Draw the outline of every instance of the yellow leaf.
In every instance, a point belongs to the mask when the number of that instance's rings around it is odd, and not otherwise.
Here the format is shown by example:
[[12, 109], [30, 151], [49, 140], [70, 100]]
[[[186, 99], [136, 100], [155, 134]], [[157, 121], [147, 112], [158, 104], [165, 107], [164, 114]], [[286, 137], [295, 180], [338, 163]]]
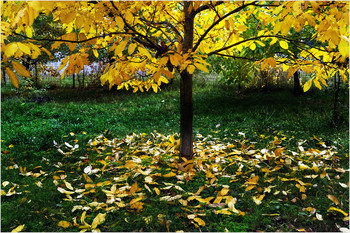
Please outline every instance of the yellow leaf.
[[198, 223], [198, 225], [203, 226], [205, 226], [205, 220], [204, 222], [201, 218], [195, 217], [197, 218], [192, 219]]
[[270, 43], [270, 45], [271, 45], [275, 44], [278, 40], [278, 39], [274, 37], [274, 39], [273, 37]]
[[124, 29], [124, 22], [122, 18], [118, 16], [115, 18], [115, 19], [119, 29]]
[[139, 198], [132, 199], [129, 204], [131, 205], [137, 202], [138, 202], [144, 198], [141, 197], [137, 197]]
[[100, 57], [99, 56], [99, 54], [97, 50], [98, 49], [93, 49], [93, 53], [96, 58]]
[[305, 232], [307, 231], [303, 228], [295, 229], [299, 232]]
[[17, 72], [18, 73], [25, 77], [30, 77], [30, 72], [21, 64], [15, 61], [12, 61], [12, 64], [14, 68]]
[[23, 230], [25, 225], [24, 223], [23, 225], [21, 225], [12, 230], [11, 232], [19, 232]]
[[17, 43], [11, 43], [7, 45], [6, 45], [4, 53], [5, 53], [5, 56], [10, 57], [14, 55], [18, 49]]
[[338, 43], [338, 48], [341, 55], [345, 57], [349, 57], [349, 42], [348, 42], [342, 38], [339, 44]]
[[42, 47], [41, 50], [45, 52], [50, 58], [51, 59], [54, 57], [52, 55], [46, 48]]
[[173, 172], [171, 172], [162, 176], [165, 177], [173, 177], [177, 175]]
[[94, 219], [91, 225], [91, 228], [94, 229], [100, 224], [104, 222], [105, 221], [106, 213], [102, 214], [103, 213], [99, 213]]
[[194, 65], [199, 69], [207, 73], [209, 73], [209, 70], [203, 65], [199, 63], [195, 63]]
[[65, 180], [64, 181], [65, 185], [68, 189], [73, 190], [74, 190], [71, 184]]
[[132, 11], [127, 11], [125, 14], [125, 18], [128, 23], [131, 23], [133, 21], [133, 17], [134, 18], [132, 13], [130, 12]]
[[266, 167], [265, 167], [261, 169], [261, 172], [267, 172], [267, 173], [272, 171], [268, 168]]
[[246, 187], [245, 190], [246, 191], [248, 191], [254, 188], [255, 187], [257, 186], [255, 185], [250, 185]]
[[229, 189], [227, 188], [223, 188], [220, 192], [221, 197], [222, 196], [225, 196], [229, 191]]
[[245, 184], [256, 185], [257, 185], [259, 178], [259, 176], [255, 176], [250, 178], [249, 177], [248, 181], [245, 182]]
[[[70, 33], [62, 36], [63, 41], [64, 40], [73, 41], [77, 41], [77, 37], [76, 33], [72, 32], [74, 33]], [[70, 51], [76, 50], [75, 49], [77, 45], [77, 43], [67, 42], [65, 42], [68, 47], [69, 47]]]
[[334, 211], [342, 213], [344, 216], [348, 216], [348, 214], [342, 210], [334, 207], [333, 206], [331, 207], [326, 211], [329, 212]]
[[163, 65], [167, 64], [167, 63], [169, 59], [169, 58], [165, 56], [166, 57], [162, 57], [159, 61], [159, 66], [163, 66]]
[[167, 70], [162, 70], [163, 74], [165, 74], [168, 78], [172, 79], [173, 77], [173, 73]]
[[82, 214], [81, 219], [81, 223], [86, 226], [86, 225], [89, 226], [85, 221], [86, 216], [86, 212], [85, 210]]
[[306, 92], [309, 90], [312, 84], [312, 80], [308, 80], [304, 85], [303, 87], [303, 91]]
[[74, 193], [75, 192], [69, 191], [68, 191], [60, 187], [58, 187], [57, 190], [62, 193], [68, 195], [70, 195]]
[[86, 182], [91, 183], [93, 183], [93, 181], [89, 176], [84, 173], [83, 176], [86, 181]]
[[297, 16], [298, 15], [302, 13], [303, 12], [301, 8], [301, 2], [299, 1], [295, 1], [293, 5], [293, 15]]
[[313, 78], [313, 82], [318, 89], [321, 90], [322, 88], [322, 87], [318, 80], [314, 79]]
[[116, 55], [120, 54], [125, 48], [126, 44], [127, 46], [127, 41], [122, 41], [124, 42], [119, 43], [119, 45], [115, 48], [114, 53]]
[[144, 55], [148, 58], [151, 59], [152, 57], [150, 53], [149, 54], [148, 50], [142, 47], [138, 47], [139, 52], [143, 55]]
[[261, 195], [255, 196], [252, 197], [253, 201], [257, 204], [255, 205], [260, 205], [262, 202], [262, 200], [265, 196], [265, 194]]
[[225, 26], [226, 30], [229, 30], [230, 29], [230, 25], [228, 20], [225, 21]]
[[199, 7], [201, 5], [202, 1], [195, 1], [195, 3], [193, 7], [194, 10], [196, 11]]
[[31, 53], [30, 48], [26, 45], [22, 43], [17, 43], [18, 46], [21, 51], [22, 49], [22, 52], [27, 54], [30, 55]]
[[136, 47], [137, 47], [137, 44], [135, 43], [131, 44], [130, 44], [128, 48], [128, 54], [130, 55], [134, 52]]
[[236, 198], [232, 198], [227, 204], [229, 208], [229, 210], [235, 213], [239, 214], [241, 212], [235, 208], [235, 203], [236, 205], [237, 200]]
[[171, 64], [175, 66], [175, 67], [178, 66], [179, 60], [178, 62], [177, 56], [173, 55], [170, 55], [170, 60]]
[[67, 221], [60, 221], [58, 224], [58, 226], [65, 228], [72, 226], [71, 225], [71, 223]]
[[154, 84], [151, 84], [151, 86], [154, 92], [157, 93], [159, 88], [158, 85]]
[[279, 41], [279, 43], [282, 48], [287, 50], [288, 48], [289, 47], [287, 42], [285, 41]]
[[227, 210], [222, 209], [220, 210], [215, 211], [216, 214], [220, 213], [218, 214], [232, 215], [232, 213], [231, 212]]
[[196, 67], [193, 65], [188, 65], [187, 68], [187, 70], [189, 74], [193, 74], [194, 71]]
[[271, 58], [267, 58], [265, 61], [272, 67], [275, 67], [276, 65], [276, 61], [273, 57], [269, 57]]
[[161, 194], [160, 193], [160, 190], [159, 189], [155, 187], [156, 188], [153, 188], [157, 195]]
[[337, 205], [341, 204], [340, 203], [336, 197], [332, 195], [328, 194], [327, 197], [333, 202]]
[[17, 77], [16, 78], [16, 74], [11, 70], [12, 69], [6, 68], [6, 70], [5, 70], [11, 81], [13, 85], [17, 88], [19, 88], [19, 81]]
[[301, 66], [301, 69], [307, 73], [308, 73], [308, 74], [312, 72], [313, 68], [313, 67], [309, 65], [307, 66]]
[[131, 187], [129, 192], [128, 195], [131, 196], [137, 191], [138, 185], [136, 181]]
[[249, 48], [254, 51], [256, 49], [256, 45], [257, 44], [253, 43], [251, 44], [250, 44]]

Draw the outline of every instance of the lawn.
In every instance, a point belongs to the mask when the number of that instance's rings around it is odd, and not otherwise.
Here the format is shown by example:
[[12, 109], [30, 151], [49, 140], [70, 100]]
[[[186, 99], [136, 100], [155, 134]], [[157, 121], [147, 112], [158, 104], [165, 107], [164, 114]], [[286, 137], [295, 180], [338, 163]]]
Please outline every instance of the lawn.
[[264, 93], [259, 90], [238, 91], [208, 79], [196, 79], [194, 83], [194, 114], [195, 158], [188, 162], [178, 157], [179, 107], [179, 82], [175, 82], [158, 93], [136, 93], [99, 88], [81, 89], [50, 89], [31, 92], [17, 91], [8, 85], [2, 87], [1, 118], [1, 150], [2, 154], [1, 173], [2, 190], [1, 221], [2, 231], [11, 231], [16, 228], [26, 231], [130, 231], [338, 231], [342, 227], [348, 228], [349, 190], [349, 167], [348, 88], [340, 89], [340, 120], [338, 126], [332, 122], [333, 98], [333, 88], [326, 91], [312, 90], [296, 98], [289, 89], [274, 89]]

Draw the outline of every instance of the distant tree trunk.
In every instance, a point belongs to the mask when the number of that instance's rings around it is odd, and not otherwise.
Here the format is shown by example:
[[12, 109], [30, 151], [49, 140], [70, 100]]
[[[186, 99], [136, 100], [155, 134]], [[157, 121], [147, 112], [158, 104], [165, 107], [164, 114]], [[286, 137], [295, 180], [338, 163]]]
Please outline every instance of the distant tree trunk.
[[75, 86], [75, 73], [73, 73], [72, 77], [73, 81], [73, 85], [72, 87], [74, 90]]
[[300, 83], [300, 72], [298, 69], [294, 74], [294, 88], [293, 92], [295, 96], [300, 96], [298, 95], [302, 94], [302, 89]]
[[5, 86], [6, 84], [6, 76], [5, 69], [3, 69], [2, 72], [3, 79], [4, 83]]
[[[193, 158], [193, 107], [192, 92], [192, 74], [190, 74], [185, 70], [181, 72], [180, 89], [180, 156], [189, 159]], [[194, 34], [193, 36], [194, 26], [194, 14], [188, 12], [188, 9], [192, 2], [184, 1], [184, 12], [185, 16], [184, 27], [184, 32], [183, 51], [186, 53], [188, 50], [193, 48], [193, 42]]]
[[333, 113], [333, 120], [336, 125], [337, 125], [339, 120], [338, 107], [339, 87], [340, 89], [340, 79], [339, 72], [337, 72], [334, 77], [334, 82], [335, 92], [334, 96]]

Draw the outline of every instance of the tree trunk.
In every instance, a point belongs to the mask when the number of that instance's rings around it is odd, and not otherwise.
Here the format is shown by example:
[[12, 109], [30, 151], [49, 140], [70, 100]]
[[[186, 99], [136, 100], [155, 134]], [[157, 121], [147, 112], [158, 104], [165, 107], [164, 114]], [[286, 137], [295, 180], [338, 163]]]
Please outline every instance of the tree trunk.
[[298, 69], [294, 74], [294, 88], [293, 92], [295, 96], [300, 96], [298, 95], [302, 94], [302, 89], [300, 85], [300, 73]]
[[5, 86], [6, 84], [6, 77], [5, 74], [6, 76], [5, 69], [2, 69], [2, 73], [4, 84]]
[[180, 89], [180, 138], [181, 136], [180, 143], [180, 147], [181, 157], [184, 157], [190, 160], [193, 156], [193, 111], [192, 88], [192, 76], [186, 71], [181, 72]]
[[336, 126], [338, 123], [339, 118], [338, 115], [338, 101], [339, 93], [340, 83], [340, 79], [339, 72], [337, 72], [334, 77], [335, 92], [334, 97], [333, 114], [333, 120]]
[[[192, 75], [187, 72], [185, 69], [181, 74], [180, 87], [180, 156], [189, 159], [193, 158], [193, 107], [192, 92]], [[187, 53], [189, 49], [193, 49], [193, 37], [194, 21], [194, 17], [193, 10], [190, 14], [188, 11], [189, 6], [193, 3], [185, 1], [184, 4], [184, 12], [185, 16], [184, 29], [184, 39], [182, 48], [184, 53]]]
[[72, 87], [74, 90], [75, 86], [75, 73], [73, 73], [72, 77], [73, 81], [73, 85]]

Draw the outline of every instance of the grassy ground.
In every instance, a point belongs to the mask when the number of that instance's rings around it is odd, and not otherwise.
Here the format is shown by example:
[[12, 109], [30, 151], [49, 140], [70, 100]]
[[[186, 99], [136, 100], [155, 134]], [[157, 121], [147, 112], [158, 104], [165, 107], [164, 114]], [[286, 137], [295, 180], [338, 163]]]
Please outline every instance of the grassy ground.
[[[179, 84], [176, 82], [159, 93], [132, 93], [124, 91], [109, 91], [101, 88], [80, 90], [66, 89], [58, 89], [28, 93], [22, 92], [17, 93], [9, 86], [2, 87], [1, 124], [2, 156], [1, 175], [2, 182], [6, 181], [13, 182], [7, 185], [2, 184], [2, 188], [8, 194], [12, 191], [22, 194], [7, 195], [2, 196], [2, 231], [10, 231], [19, 225], [25, 224], [25, 231], [77, 231], [78, 227], [64, 228], [57, 225], [61, 220], [71, 221], [75, 217], [80, 220], [83, 212], [71, 211], [74, 202], [65, 201], [53, 182], [58, 177], [59, 187], [67, 188], [65, 181], [77, 185], [78, 180], [83, 179], [80, 164], [86, 164], [86, 160], [79, 158], [91, 154], [91, 164], [101, 159], [90, 146], [86, 146], [89, 141], [102, 133], [110, 140], [116, 137], [121, 139], [132, 133], [144, 133], [148, 135], [155, 131], [164, 135], [174, 134], [179, 131]], [[281, 138], [283, 134], [289, 139], [284, 141], [283, 148], [298, 152], [298, 140], [306, 140], [304, 147], [322, 150], [319, 141], [315, 139], [314, 134], [329, 146], [334, 145], [338, 155], [328, 169], [348, 168], [348, 143], [349, 139], [348, 122], [348, 90], [341, 90], [340, 122], [336, 127], [332, 120], [333, 93], [331, 89], [326, 92], [312, 91], [295, 98], [289, 90], [275, 90], [264, 93], [259, 91], [247, 91], [239, 92], [211, 81], [199, 79], [194, 82], [194, 134], [213, 135], [218, 141], [227, 142], [240, 139], [260, 150], [270, 145], [275, 136]], [[328, 173], [336, 183], [330, 183], [323, 179], [317, 180], [320, 189], [316, 192], [308, 193], [308, 200], [288, 201], [282, 198], [269, 199], [260, 205], [253, 203], [250, 198], [257, 193], [248, 193], [244, 199], [244, 182], [240, 185], [221, 178], [219, 187], [205, 189], [205, 196], [209, 197], [221, 191], [223, 185], [228, 185], [234, 197], [239, 196], [246, 201], [237, 204], [237, 209], [242, 210], [246, 215], [218, 215], [203, 209], [194, 209], [196, 215], [205, 212], [205, 227], [182, 213], [188, 214], [178, 202], [171, 204], [160, 200], [157, 195], [149, 196], [143, 209], [122, 209], [112, 217], [108, 213], [103, 231], [174, 231], [178, 230], [191, 231], [253, 231], [257, 230], [272, 231], [280, 230], [289, 231], [303, 228], [318, 231], [337, 231], [336, 223], [345, 227], [347, 223], [342, 220], [343, 214], [336, 211], [327, 211], [333, 204], [337, 209], [348, 210], [348, 188], [344, 188], [337, 183], [348, 185], [348, 172]], [[182, 186], [187, 192], [181, 196], [188, 198], [190, 192], [195, 193], [202, 185], [210, 183], [205, 173], [199, 171], [194, 179]], [[79, 150], [67, 158], [58, 152], [53, 141], [57, 142], [63, 149], [64, 142], [80, 144]], [[104, 193], [98, 188], [95, 194], [89, 194], [80, 205], [102, 200]], [[304, 210], [308, 207], [323, 211], [323, 221], [317, 220], [310, 209]], [[98, 182], [111, 180], [116, 174], [121, 175], [126, 170], [122, 169], [112, 176], [101, 175]], [[131, 177], [127, 180], [130, 186], [135, 183], [142, 184], [141, 180]], [[97, 212], [92, 213], [88, 213], [87, 222], [91, 223]], [[225, 168], [225, 175], [237, 172], [238, 166], [232, 170]], [[338, 198], [340, 204], [336, 204], [326, 195], [332, 195]], [[165, 162], [164, 168], [158, 168], [171, 170], [170, 162]], [[112, 169], [112, 162], [108, 161], [107, 169]], [[158, 183], [170, 181], [160, 177]], [[40, 169], [43, 173], [38, 177], [32, 174], [40, 173]], [[246, 134], [244, 140], [239, 132]], [[267, 217], [263, 214], [276, 214]], [[281, 182], [278, 187], [284, 187]], [[246, 181], [250, 177], [243, 177]]]

